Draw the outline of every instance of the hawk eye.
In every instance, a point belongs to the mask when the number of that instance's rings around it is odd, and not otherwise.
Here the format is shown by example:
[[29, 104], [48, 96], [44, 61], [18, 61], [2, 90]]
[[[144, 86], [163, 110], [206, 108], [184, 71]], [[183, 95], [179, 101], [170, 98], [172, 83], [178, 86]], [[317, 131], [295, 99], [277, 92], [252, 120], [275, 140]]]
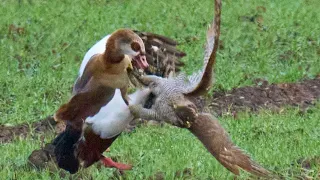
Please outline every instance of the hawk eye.
[[154, 82], [152, 82], [149, 84], [149, 88], [156, 88], [157, 86], [158, 85]]
[[137, 52], [138, 50], [139, 52], [141, 48], [139, 44], [140, 43], [134, 42], [130, 44], [132, 45], [131, 46], [132, 50], [133, 50]]

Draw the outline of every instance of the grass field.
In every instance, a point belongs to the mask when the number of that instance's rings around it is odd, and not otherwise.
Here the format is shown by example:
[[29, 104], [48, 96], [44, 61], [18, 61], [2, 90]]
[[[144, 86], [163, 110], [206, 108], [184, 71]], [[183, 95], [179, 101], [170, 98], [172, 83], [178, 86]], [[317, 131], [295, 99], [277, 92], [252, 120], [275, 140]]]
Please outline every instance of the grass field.
[[[206, 28], [213, 18], [213, 1], [180, 0], [174, 1], [165, 0], [156, 2], [151, 0], [72, 0], [51, 1], [45, 0], [1, 0], [0, 5], [0, 106], [1, 124], [14, 125], [25, 122], [33, 122], [52, 114], [58, 107], [69, 98], [72, 84], [76, 77], [82, 58], [87, 50], [99, 39], [119, 28], [125, 27], [162, 34], [178, 40], [181, 44], [179, 48], [187, 52], [188, 56], [183, 60], [187, 64], [184, 70], [189, 73], [201, 65], [204, 38]], [[223, 45], [219, 50], [216, 68], [216, 83], [215, 90], [229, 90], [236, 87], [252, 85], [255, 78], [263, 78], [272, 83], [297, 81], [307, 78], [312, 78], [320, 73], [320, 15], [318, 11], [320, 0], [288, 0], [276, 1], [258, 0], [254, 1], [244, 0], [223, 0], [221, 41]], [[299, 109], [286, 108], [282, 113], [274, 113], [266, 110], [256, 114], [243, 113], [237, 121], [228, 116], [220, 117], [221, 123], [227, 128], [236, 144], [249, 152], [255, 159], [266, 167], [290, 178], [292, 174], [303, 170], [295, 163], [298, 158], [320, 156], [320, 106], [318, 105], [303, 114], [299, 113]], [[131, 134], [124, 134], [111, 148], [110, 156], [119, 157], [121, 161], [132, 162], [136, 168], [124, 176], [129, 179], [144, 179], [158, 173], [163, 175], [166, 179], [173, 179], [176, 172], [188, 168], [189, 179], [229, 179], [234, 177], [218, 164], [190, 134], [183, 130], [167, 126], [163, 127], [141, 127]], [[0, 177], [7, 179], [60, 179], [57, 174], [51, 174], [47, 171], [38, 171], [25, 166], [26, 160], [31, 151], [40, 146], [40, 136], [31, 134], [27, 139], [18, 139], [12, 143], [0, 145], [2, 156], [0, 160]], [[114, 170], [92, 167], [79, 174], [84, 178], [105, 179], [114, 175]], [[305, 173], [312, 177], [316, 177], [320, 170], [319, 164]], [[48, 134], [46, 141], [51, 141], [52, 135]], [[243, 174], [243, 179], [247, 178], [249, 174]]]

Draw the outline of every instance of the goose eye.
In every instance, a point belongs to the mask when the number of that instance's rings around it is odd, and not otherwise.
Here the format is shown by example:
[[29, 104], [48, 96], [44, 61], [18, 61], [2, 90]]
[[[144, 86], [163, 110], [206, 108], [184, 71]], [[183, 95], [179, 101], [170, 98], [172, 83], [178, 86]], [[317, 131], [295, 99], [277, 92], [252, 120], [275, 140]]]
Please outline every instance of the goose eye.
[[135, 52], [140, 51], [141, 47], [140, 46], [137, 42], [133, 42], [132, 44], [131, 42], [131, 46], [132, 50], [137, 51]]

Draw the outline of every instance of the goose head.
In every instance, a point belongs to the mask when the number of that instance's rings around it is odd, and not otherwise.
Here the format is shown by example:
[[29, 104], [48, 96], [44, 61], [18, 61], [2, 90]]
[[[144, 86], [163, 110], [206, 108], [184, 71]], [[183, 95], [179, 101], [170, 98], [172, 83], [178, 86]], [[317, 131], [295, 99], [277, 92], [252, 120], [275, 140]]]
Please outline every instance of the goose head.
[[138, 69], [142, 69], [143, 70], [147, 68], [149, 66], [146, 59], [146, 53], [144, 44], [141, 38], [136, 34], [132, 31], [128, 29], [120, 29], [112, 33], [112, 34], [107, 42], [105, 55], [107, 60], [108, 61], [112, 63], [117, 63], [121, 62], [124, 58], [125, 55], [129, 56], [132, 60], [132, 65]]

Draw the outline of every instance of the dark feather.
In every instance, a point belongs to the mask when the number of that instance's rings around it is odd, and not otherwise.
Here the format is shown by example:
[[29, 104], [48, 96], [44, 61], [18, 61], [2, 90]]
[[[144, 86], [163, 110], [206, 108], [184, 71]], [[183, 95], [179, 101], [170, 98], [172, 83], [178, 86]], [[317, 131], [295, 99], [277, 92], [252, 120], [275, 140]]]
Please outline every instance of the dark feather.
[[146, 73], [160, 76], [164, 77], [168, 77], [170, 73], [174, 73], [178, 70], [177, 69], [176, 67], [180, 67], [184, 65], [184, 64], [181, 60], [182, 56], [183, 58], [187, 54], [177, 49], [177, 47], [178, 43], [172, 39], [169, 38], [164, 36], [146, 32], [135, 31], [133, 31], [139, 35], [145, 44], [147, 60], [150, 66], [147, 68]]
[[55, 146], [54, 152], [56, 159], [57, 163], [59, 167], [68, 171], [72, 174], [77, 172], [79, 168], [79, 161], [77, 157], [76, 158], [74, 153], [75, 147], [75, 145], [80, 137], [81, 135], [81, 131], [75, 129], [70, 127], [68, 124], [65, 130], [65, 131], [60, 134], [54, 139], [52, 144]]

